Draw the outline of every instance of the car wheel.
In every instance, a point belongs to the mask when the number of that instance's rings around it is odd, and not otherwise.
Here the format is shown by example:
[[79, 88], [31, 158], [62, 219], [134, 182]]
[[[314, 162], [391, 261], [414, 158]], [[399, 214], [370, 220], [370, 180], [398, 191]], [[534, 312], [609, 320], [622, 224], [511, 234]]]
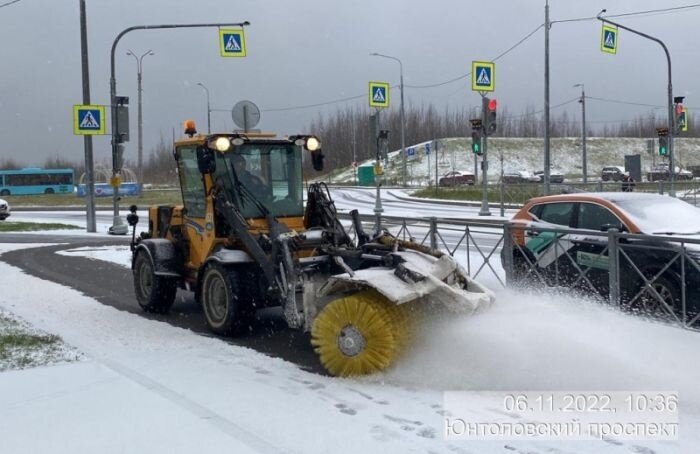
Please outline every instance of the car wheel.
[[[634, 303], [632, 308], [642, 313], [656, 317], [665, 318], [673, 317], [671, 313], [669, 313], [669, 309], [678, 316], [681, 314], [681, 294], [679, 285], [675, 280], [665, 276], [659, 276], [651, 285], [661, 299], [650, 289], [645, 290]], [[643, 284], [638, 287], [641, 289]]]
[[47, 188], [46, 190], [45, 188], [44, 194], [54, 194], [54, 190], [51, 188]]
[[4, 196], [8, 196], [10, 195], [10, 191], [6, 189], [2, 189], [4, 190], [0, 191], [0, 195]]

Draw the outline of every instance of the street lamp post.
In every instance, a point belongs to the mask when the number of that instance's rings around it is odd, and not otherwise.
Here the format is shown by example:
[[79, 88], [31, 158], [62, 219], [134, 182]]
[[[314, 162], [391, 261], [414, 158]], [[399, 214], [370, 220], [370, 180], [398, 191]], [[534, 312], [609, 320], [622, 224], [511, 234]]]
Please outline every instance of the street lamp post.
[[208, 134], [211, 134], [211, 119], [210, 96], [208, 88], [203, 84], [201, 83], [197, 83], [197, 85], [201, 87], [205, 90], [206, 94], [207, 102], [207, 128]]
[[370, 56], [376, 56], [390, 59], [398, 62], [400, 66], [400, 129], [401, 137], [402, 159], [402, 185], [406, 187], [407, 169], [407, 161], [405, 143], [405, 121], [404, 98], [404, 93], [403, 70], [402, 63], [399, 58], [378, 53], [371, 53]]
[[668, 133], [668, 147], [670, 178], [670, 183], [669, 196], [676, 197], [675, 187], [674, 146], [674, 114], [671, 58], [667, 46], [659, 39], [647, 34], [615, 22], [601, 16], [607, 11], [604, 9], [595, 17], [603, 23], [607, 23], [621, 29], [626, 30], [637, 35], [658, 43], [662, 48], [665, 54], [667, 63], [667, 107], [668, 117], [667, 121]]
[[[118, 181], [119, 174], [121, 170], [115, 165], [117, 160], [115, 159], [118, 155], [121, 142], [119, 135], [119, 123], [117, 117], [116, 71], [115, 65], [116, 55], [116, 47], [123, 36], [130, 32], [138, 30], [173, 29], [178, 28], [217, 28], [229, 26], [242, 27], [250, 25], [248, 21], [242, 22], [207, 23], [193, 24], [168, 24], [131, 26], [121, 31], [116, 37], [112, 44], [110, 55], [110, 90], [111, 122], [112, 136], [111, 145], [113, 161], [112, 177], [115, 182]], [[118, 185], [114, 188], [113, 203], [113, 224], [109, 229], [110, 234], [124, 235], [128, 233], [128, 227], [122, 220], [119, 213], [119, 194]]]
[[137, 75], [138, 107], [138, 179], [139, 195], [142, 191], [143, 187], [143, 133], [142, 110], [142, 64], [144, 56], [154, 55], [154, 51], [150, 50], [138, 57], [129, 49], [126, 54], [134, 57], [137, 64]]
[[586, 120], [585, 97], [585, 91], [584, 84], [577, 84], [573, 87], [581, 87], [581, 97], [579, 101], [582, 107], [582, 166], [583, 180], [584, 184], [587, 183], [587, 159], [586, 138], [587, 134], [586, 129]]

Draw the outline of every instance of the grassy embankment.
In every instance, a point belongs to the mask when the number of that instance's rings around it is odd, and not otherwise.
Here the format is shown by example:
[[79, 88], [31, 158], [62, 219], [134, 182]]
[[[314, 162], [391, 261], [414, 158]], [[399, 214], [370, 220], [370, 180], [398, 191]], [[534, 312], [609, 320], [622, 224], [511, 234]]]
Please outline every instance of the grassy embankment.
[[[73, 194], [43, 194], [39, 195], [11, 196], [2, 197], [9, 203], [12, 208], [21, 207], [73, 207], [80, 208], [85, 206], [85, 198], [78, 197]], [[141, 209], [146, 208], [151, 205], [172, 204], [177, 204], [181, 203], [181, 192], [177, 190], [160, 189], [144, 191], [142, 195], [135, 197], [122, 197], [120, 201], [120, 207], [127, 207], [133, 204], [137, 205]], [[95, 200], [97, 208], [112, 208], [112, 197], [97, 197]]]

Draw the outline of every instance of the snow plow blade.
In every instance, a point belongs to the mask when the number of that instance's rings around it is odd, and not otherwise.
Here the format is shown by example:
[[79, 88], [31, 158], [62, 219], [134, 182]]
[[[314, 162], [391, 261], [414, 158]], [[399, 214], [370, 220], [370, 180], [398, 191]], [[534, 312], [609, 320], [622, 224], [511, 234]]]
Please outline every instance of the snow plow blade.
[[437, 257], [413, 250], [405, 250], [392, 253], [402, 261], [394, 268], [378, 267], [355, 271], [352, 275], [347, 273], [332, 276], [319, 291], [320, 297], [345, 292], [359, 287], [373, 289], [383, 296], [391, 303], [398, 305], [430, 297], [432, 303], [442, 304], [448, 309], [463, 313], [469, 314], [490, 306], [494, 299], [492, 292], [469, 278], [453, 258], [448, 255]]
[[394, 267], [374, 267], [332, 276], [319, 290], [320, 296], [340, 295], [324, 307], [317, 316], [311, 329], [312, 343], [322, 364], [331, 375], [342, 376], [353, 376], [378, 372], [390, 366], [409, 343], [412, 331], [421, 315], [437, 311], [468, 315], [489, 307], [494, 299], [493, 293], [469, 278], [451, 256], [439, 254], [429, 254], [415, 250], [405, 249], [391, 253], [398, 264]]

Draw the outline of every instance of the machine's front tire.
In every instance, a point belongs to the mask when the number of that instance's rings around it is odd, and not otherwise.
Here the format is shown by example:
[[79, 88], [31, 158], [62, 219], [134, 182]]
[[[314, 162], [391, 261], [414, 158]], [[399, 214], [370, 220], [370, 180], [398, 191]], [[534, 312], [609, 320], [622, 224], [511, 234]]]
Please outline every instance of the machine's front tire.
[[159, 276], [155, 274], [155, 268], [150, 256], [143, 251], [139, 251], [136, 256], [133, 269], [134, 285], [137, 301], [141, 308], [147, 312], [160, 313], [164, 313], [168, 312], [174, 302], [177, 290], [177, 283], [175, 279], [163, 276]]
[[333, 301], [323, 308], [314, 321], [311, 330], [312, 344], [322, 364], [331, 375], [340, 376], [353, 376], [374, 373], [384, 369], [393, 363], [407, 336], [408, 324], [401, 307], [395, 305], [373, 290], [366, 290]]
[[210, 330], [219, 335], [233, 335], [240, 334], [250, 327], [250, 319], [247, 308], [244, 307], [246, 301], [239, 273], [234, 269], [216, 264], [211, 264], [204, 269], [200, 296], [206, 321]]

